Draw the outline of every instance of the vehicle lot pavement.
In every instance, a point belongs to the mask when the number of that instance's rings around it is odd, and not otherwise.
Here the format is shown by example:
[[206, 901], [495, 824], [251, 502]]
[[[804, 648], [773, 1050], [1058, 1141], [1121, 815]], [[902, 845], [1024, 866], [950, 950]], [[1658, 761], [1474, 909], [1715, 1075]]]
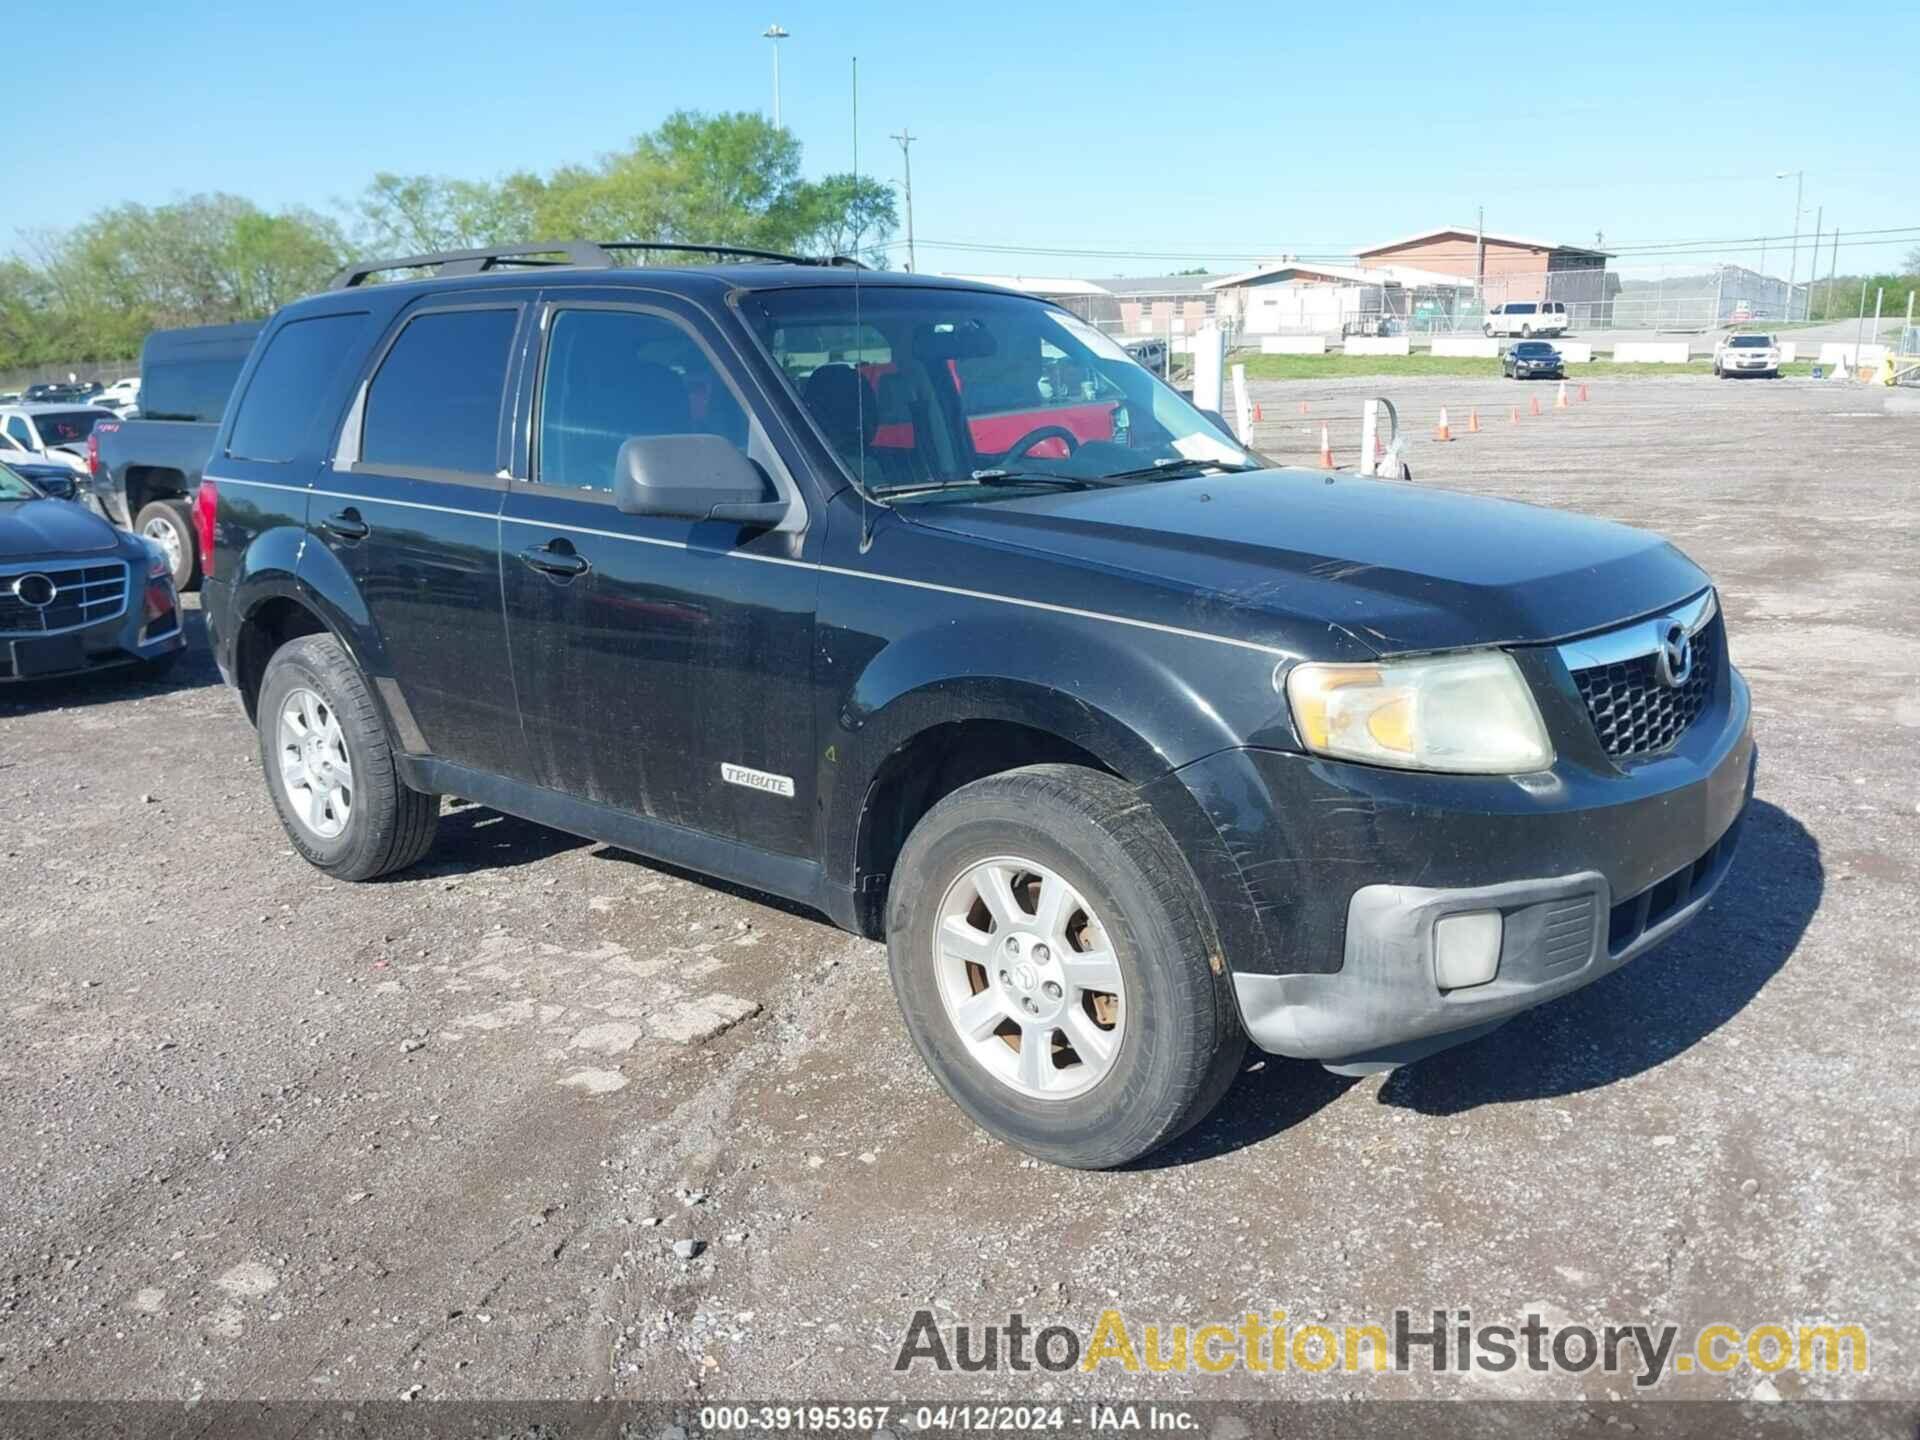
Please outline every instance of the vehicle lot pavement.
[[[1920, 616], [1915, 613], [1920, 423], [1881, 415], [1876, 392], [1824, 385], [1671, 380], [1609, 382], [1583, 407], [1507, 424], [1512, 382], [1395, 382], [1391, 393], [1422, 437], [1443, 402], [1457, 430], [1477, 405], [1484, 430], [1450, 445], [1412, 442], [1418, 479], [1571, 507], [1663, 530], [1717, 576], [1758, 716], [1760, 787], [1740, 858], [1706, 917], [1670, 947], [1473, 1045], [1385, 1078], [1350, 1082], [1297, 1062], [1257, 1062], [1209, 1125], [1133, 1172], [1085, 1175], [1044, 1167], [980, 1136], [932, 1086], [897, 1021], [880, 950], [804, 915], [475, 807], [453, 808], [427, 865], [387, 884], [335, 885], [294, 857], [272, 815], [250, 731], [214, 675], [201, 636], [176, 682], [0, 692], [0, 984], [7, 1006], [0, 1098], [0, 1397], [962, 1396], [1625, 1396], [1627, 1376], [1020, 1376], [891, 1374], [906, 1321], [923, 1305], [949, 1321], [1091, 1324], [1101, 1308], [1194, 1323], [1282, 1307], [1295, 1321], [1385, 1322], [1394, 1306], [1621, 1322], [1857, 1321], [1873, 1332], [1871, 1374], [1674, 1377], [1661, 1394], [1913, 1397], [1920, 1059], [1913, 943], [1920, 897]], [[1289, 460], [1317, 451], [1320, 415], [1354, 417], [1368, 384], [1261, 386], [1262, 446]]]

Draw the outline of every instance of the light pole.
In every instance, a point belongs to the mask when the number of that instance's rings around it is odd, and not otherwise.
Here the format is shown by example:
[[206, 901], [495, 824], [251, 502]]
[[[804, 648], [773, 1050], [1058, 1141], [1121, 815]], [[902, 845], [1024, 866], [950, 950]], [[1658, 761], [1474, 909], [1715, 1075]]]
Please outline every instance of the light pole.
[[1796, 200], [1793, 235], [1793, 244], [1787, 293], [1785, 318], [1789, 321], [1793, 320], [1792, 309], [1794, 281], [1797, 274], [1797, 251], [1803, 207], [1803, 191], [1804, 171], [1797, 170], [1793, 172], [1781, 171], [1776, 173], [1776, 180], [1785, 179], [1791, 174], [1796, 181]]
[[779, 41], [789, 38], [790, 32], [777, 23], [772, 23], [763, 33], [763, 37], [772, 41], [773, 57], [773, 99], [772, 120], [776, 130], [781, 128]]
[[903, 131], [889, 136], [899, 144], [903, 154], [904, 186], [908, 255], [907, 270], [912, 273], [915, 269], [915, 258], [910, 151], [910, 145], [916, 139], [906, 127]]

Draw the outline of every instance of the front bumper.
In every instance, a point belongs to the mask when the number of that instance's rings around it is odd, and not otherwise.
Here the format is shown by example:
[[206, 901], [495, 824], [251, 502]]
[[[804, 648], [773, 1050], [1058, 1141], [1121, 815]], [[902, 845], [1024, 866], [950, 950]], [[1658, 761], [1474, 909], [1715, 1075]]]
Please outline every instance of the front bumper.
[[[1446, 776], [1394, 771], [1277, 751], [1224, 751], [1174, 773], [1217, 832], [1213, 849], [1195, 848], [1191, 835], [1181, 835], [1214, 914], [1246, 1029], [1260, 1048], [1357, 1071], [1385, 1068], [1475, 1037], [1514, 1014], [1590, 983], [1665, 940], [1701, 911], [1728, 869], [1753, 786], [1755, 759], [1745, 681], [1726, 666], [1714, 700], [1669, 752], [1618, 764], [1599, 750], [1583, 714], [1575, 721], [1576, 696], [1546, 706], [1560, 759], [1553, 770], [1531, 777]], [[1497, 972], [1486, 984], [1442, 992], [1434, 973], [1433, 926], [1447, 914], [1497, 910], [1502, 920]], [[1229, 861], [1238, 883], [1222, 882]]]
[[[0, 684], [56, 680], [158, 659], [185, 648], [186, 640], [179, 602], [170, 581], [144, 580], [145, 564], [116, 557], [88, 557], [81, 560], [49, 560], [36, 562], [32, 568], [57, 574], [67, 569], [126, 565], [127, 585], [113, 614], [44, 631], [6, 630], [0, 633]], [[27, 570], [24, 562], [7, 566], [9, 572]]]

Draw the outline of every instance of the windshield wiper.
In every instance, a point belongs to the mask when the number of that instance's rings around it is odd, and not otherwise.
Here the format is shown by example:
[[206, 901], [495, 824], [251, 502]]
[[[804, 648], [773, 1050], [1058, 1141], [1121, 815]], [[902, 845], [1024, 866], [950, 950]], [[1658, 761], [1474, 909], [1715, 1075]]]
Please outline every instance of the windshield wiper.
[[991, 468], [973, 471], [967, 477], [906, 483], [872, 488], [868, 493], [877, 498], [896, 495], [934, 492], [976, 486], [1005, 486], [1016, 487], [1033, 484], [1075, 489], [1093, 488], [1104, 484], [1103, 480]]
[[1101, 478], [1106, 481], [1138, 479], [1163, 479], [1203, 471], [1226, 473], [1244, 473], [1266, 468], [1257, 464], [1183, 458], [1185, 457], [1161, 459], [1149, 466], [1109, 473]]

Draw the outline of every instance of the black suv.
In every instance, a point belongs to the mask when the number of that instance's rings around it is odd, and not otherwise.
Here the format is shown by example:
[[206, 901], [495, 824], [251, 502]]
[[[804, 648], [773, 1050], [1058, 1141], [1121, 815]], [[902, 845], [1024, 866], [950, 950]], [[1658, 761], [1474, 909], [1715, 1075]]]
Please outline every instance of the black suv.
[[1056, 305], [979, 285], [716, 249], [707, 262], [647, 268], [609, 246], [575, 244], [392, 261], [430, 276], [369, 283], [384, 267], [359, 267], [269, 322], [242, 373], [197, 494], [209, 625], [218, 662], [257, 726], [270, 792], [296, 848], [329, 874], [365, 880], [421, 859], [447, 793], [805, 903], [888, 945], [893, 981], [911, 1038], [952, 1098], [993, 1133], [1062, 1164], [1112, 1166], [1152, 1150], [1201, 1118], [1231, 1083], [1247, 1042], [1359, 1074], [1419, 1058], [1610, 972], [1698, 915], [1726, 871], [1755, 773], [1748, 704], [1709, 578], [1661, 538], [1564, 513], [1338, 474], [1270, 468], [1099, 332]]

